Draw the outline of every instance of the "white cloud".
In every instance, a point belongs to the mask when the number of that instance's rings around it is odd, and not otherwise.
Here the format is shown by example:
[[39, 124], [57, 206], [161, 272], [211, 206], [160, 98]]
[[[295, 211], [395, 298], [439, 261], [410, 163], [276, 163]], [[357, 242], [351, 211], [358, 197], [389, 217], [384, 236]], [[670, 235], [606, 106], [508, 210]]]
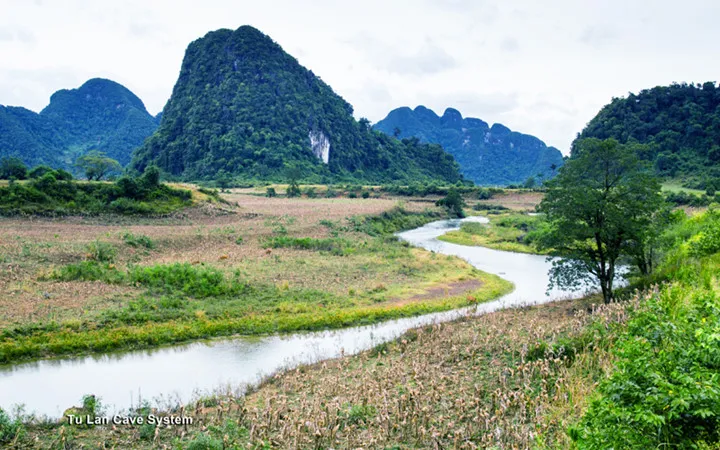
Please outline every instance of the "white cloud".
[[617, 0], [578, 2], [571, 0], [540, 2], [529, 0], [368, 0], [362, 4], [329, 0], [298, 2], [290, 0], [251, 1], [247, 0], [118, 0], [110, 3], [91, 0], [2, 0], [0, 25], [0, 102], [40, 110], [46, 105], [51, 94], [58, 89], [77, 87], [89, 78], [101, 76], [122, 83], [138, 95], [153, 114], [160, 111], [171, 94], [187, 44], [212, 30], [251, 24], [266, 33], [317, 74], [354, 106], [356, 115], [379, 121], [394, 107], [424, 104], [441, 113], [448, 106], [491, 123], [500, 122], [515, 130], [534, 135], [566, 152], [577, 132], [613, 97], [660, 84], [684, 81], [698, 82], [717, 79], [720, 61], [712, 56], [720, 35], [715, 19], [720, 16], [720, 2], [709, 0], [687, 0], [680, 6], [672, 0], [656, 0], [650, 9], [646, 3]]

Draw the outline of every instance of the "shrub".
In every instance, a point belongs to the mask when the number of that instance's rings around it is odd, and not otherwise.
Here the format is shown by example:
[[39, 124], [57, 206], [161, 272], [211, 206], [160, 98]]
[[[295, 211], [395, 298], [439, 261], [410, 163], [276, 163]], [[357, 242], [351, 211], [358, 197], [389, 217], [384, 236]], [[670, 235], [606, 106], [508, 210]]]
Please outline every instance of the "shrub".
[[39, 165], [35, 167], [28, 171], [27, 176], [30, 179], [36, 179], [41, 177], [47, 173], [51, 172], [55, 172], [54, 171], [51, 167], [44, 165]]
[[146, 167], [143, 174], [141, 178], [141, 182], [145, 188], [149, 189], [153, 189], [159, 186], [160, 182], [160, 170], [155, 165], [151, 165]]
[[457, 190], [453, 188], [451, 188], [446, 196], [442, 199], [436, 202], [436, 205], [445, 207], [447, 212], [450, 217], [459, 218], [464, 218], [465, 216], [463, 209], [466, 205], [463, 198]]
[[23, 435], [24, 429], [19, 419], [14, 420], [0, 407], [0, 444], [8, 444], [14, 441], [18, 436]]
[[155, 246], [154, 242], [148, 236], [144, 235], [135, 235], [129, 232], [123, 234], [122, 238], [125, 243], [126, 244], [132, 247], [143, 247], [149, 249], [153, 249]]
[[233, 280], [226, 280], [225, 274], [216, 268], [196, 267], [186, 263], [176, 263], [169, 265], [159, 265], [142, 267], [137, 265], [128, 271], [129, 282], [135, 283], [159, 290], [173, 292], [180, 291], [187, 295], [198, 298], [212, 297], [242, 293], [248, 286]]
[[64, 266], [56, 270], [52, 273], [51, 278], [62, 281], [103, 281], [107, 283], [119, 283], [125, 280], [124, 274], [119, 271], [113, 266], [109, 264], [102, 264], [95, 261], [84, 261], [79, 263], [69, 264]]
[[370, 193], [367, 191], [363, 191], [361, 196], [362, 196], [363, 199], [368, 199], [370, 197]]
[[274, 187], [267, 187], [266, 192], [266, 196], [270, 198], [276, 197], [277, 195], [276, 191]]
[[664, 289], [647, 301], [628, 323], [627, 330], [617, 343], [615, 351], [619, 359], [616, 371], [598, 386], [599, 397], [592, 403], [580, 424], [569, 431], [580, 449], [633, 448], [704, 448], [700, 443], [717, 445], [720, 441], [720, 379], [717, 374], [720, 363], [720, 300], [712, 290], [695, 289], [689, 294], [687, 285], [675, 285]]
[[27, 168], [23, 162], [19, 158], [12, 157], [8, 158], [3, 158], [0, 162], [0, 179], [13, 179], [22, 180], [27, 177]]
[[211, 437], [205, 434], [200, 434], [188, 443], [187, 450], [223, 450], [224, 446], [222, 441]]
[[265, 244], [265, 248], [292, 248], [305, 250], [326, 251], [339, 256], [348, 254], [352, 248], [350, 242], [343, 239], [334, 238], [328, 239], [318, 239], [306, 237], [304, 238], [295, 238], [284, 236], [276, 236], [267, 240]]
[[317, 197], [317, 193], [315, 188], [313, 187], [307, 187], [305, 191], [305, 195], [309, 198], [315, 198]]
[[117, 248], [113, 244], [105, 242], [99, 241], [94, 241], [87, 246], [88, 255], [90, 259], [100, 262], [113, 262], [117, 255]]

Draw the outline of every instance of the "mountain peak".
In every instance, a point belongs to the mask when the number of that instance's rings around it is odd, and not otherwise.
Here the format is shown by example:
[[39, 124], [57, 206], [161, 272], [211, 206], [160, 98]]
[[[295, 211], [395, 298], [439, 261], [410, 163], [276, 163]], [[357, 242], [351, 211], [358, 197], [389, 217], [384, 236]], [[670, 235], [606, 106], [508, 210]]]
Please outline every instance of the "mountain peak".
[[486, 122], [472, 117], [464, 118], [457, 109], [447, 108], [441, 117], [423, 106], [419, 106], [413, 111], [403, 108], [395, 109], [403, 114], [390, 114], [374, 126], [378, 130], [391, 135], [399, 128], [402, 137], [416, 137], [423, 142], [439, 144], [457, 160], [465, 177], [481, 185], [501, 185], [521, 183], [531, 176], [545, 178], [553, 176], [555, 172], [551, 167], [563, 165], [562, 155], [557, 149], [549, 148], [540, 140], [532, 136], [514, 132], [500, 124], [494, 124], [491, 129]]
[[[363, 180], [389, 180], [395, 177], [406, 179], [444, 179], [457, 181], [460, 177], [456, 164], [441, 148], [417, 143], [406, 143], [370, 132], [365, 124], [354, 121], [352, 107], [330, 87], [262, 32], [250, 26], [243, 26], [234, 31], [224, 29], [208, 33], [188, 46], [172, 95], [164, 109], [159, 129], [135, 154], [132, 166], [140, 171], [149, 164], [156, 164], [165, 171], [190, 179], [215, 177], [221, 171], [243, 177], [283, 180], [288, 166], [300, 167], [307, 178], [314, 177], [318, 180], [357, 176]], [[396, 112], [400, 115], [410, 113], [410, 109]]]
[[453, 108], [447, 108], [441, 118], [443, 125], [454, 128], [461, 129], [463, 124], [463, 118], [460, 112]]

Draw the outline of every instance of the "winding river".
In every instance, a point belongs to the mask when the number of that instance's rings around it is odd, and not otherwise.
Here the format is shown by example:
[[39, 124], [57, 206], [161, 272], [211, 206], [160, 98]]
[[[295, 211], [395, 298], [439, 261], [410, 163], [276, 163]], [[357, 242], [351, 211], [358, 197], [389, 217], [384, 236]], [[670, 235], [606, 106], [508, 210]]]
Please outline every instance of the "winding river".
[[[23, 404], [26, 412], [57, 419], [68, 406], [79, 404], [82, 395], [92, 393], [101, 398], [109, 413], [115, 413], [140, 404], [141, 399], [164, 407], [188, 402], [198, 395], [228, 391], [242, 391], [243, 387], [257, 383], [265, 376], [298, 365], [355, 353], [396, 338], [408, 329], [438, 322], [449, 321], [467, 314], [481, 314], [509, 307], [542, 303], [572, 297], [572, 293], [555, 290], [546, 295], [549, 265], [544, 256], [506, 252], [480, 247], [468, 247], [438, 241], [437, 237], [448, 231], [459, 228], [460, 220], [432, 222], [420, 228], [397, 234], [400, 238], [415, 246], [439, 253], [461, 257], [483, 271], [499, 275], [515, 284], [515, 290], [499, 299], [472, 307], [385, 322], [378, 324], [331, 331], [211, 340], [142, 351], [136, 351], [39, 361], [0, 367], [0, 406], [7, 411], [15, 405]], [[486, 222], [485, 218], [475, 217], [463, 220]]]

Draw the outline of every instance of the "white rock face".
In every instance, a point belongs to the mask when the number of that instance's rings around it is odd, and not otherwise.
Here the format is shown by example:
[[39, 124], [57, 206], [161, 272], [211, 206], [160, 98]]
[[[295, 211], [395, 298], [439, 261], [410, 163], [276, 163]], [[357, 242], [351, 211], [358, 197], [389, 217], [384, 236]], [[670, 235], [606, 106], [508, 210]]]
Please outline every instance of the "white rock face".
[[310, 130], [309, 137], [313, 154], [320, 159], [326, 164], [329, 164], [330, 144], [329, 140], [323, 133], [319, 131], [315, 132]]

